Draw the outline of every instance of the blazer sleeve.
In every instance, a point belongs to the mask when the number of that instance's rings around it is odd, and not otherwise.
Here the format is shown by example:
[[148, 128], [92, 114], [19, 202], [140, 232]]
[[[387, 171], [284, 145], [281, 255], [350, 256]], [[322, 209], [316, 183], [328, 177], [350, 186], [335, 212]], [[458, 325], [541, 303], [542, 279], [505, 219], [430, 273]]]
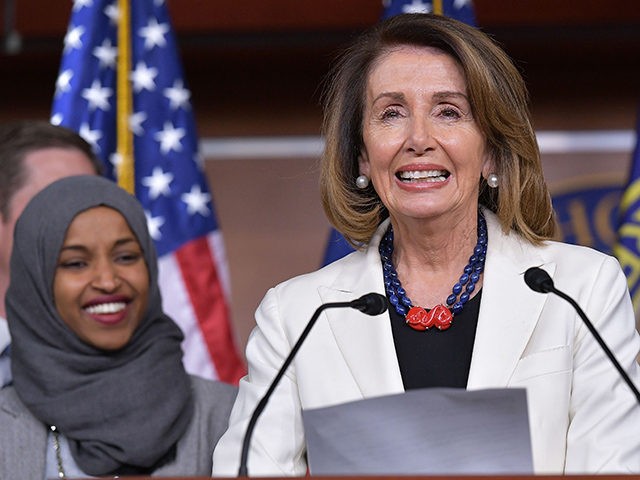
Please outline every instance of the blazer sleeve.
[[[574, 346], [574, 366], [571, 398], [570, 402], [565, 473], [633, 473], [640, 473], [640, 408], [633, 394], [586, 327], [577, 328]], [[633, 310], [624, 275], [615, 259], [611, 257], [605, 257], [591, 290], [583, 292], [580, 300], [587, 315], [636, 386], [640, 385], [640, 376], [637, 356], [640, 349], [640, 340], [636, 331]]]
[[[270, 289], [256, 311], [256, 327], [250, 335], [246, 350], [248, 373], [240, 382], [238, 395], [230, 416], [229, 427], [214, 450], [212, 475], [217, 476], [237, 476], [242, 445], [248, 422], [256, 406], [264, 395], [290, 351], [292, 346], [286, 334], [275, 289]], [[294, 371], [291, 367], [279, 383], [257, 423], [252, 437], [248, 458], [248, 471], [250, 476], [300, 476], [306, 473], [305, 447], [299, 395]]]
[[45, 473], [47, 440], [48, 431], [44, 424], [35, 418], [20, 400], [15, 390], [11, 385], [0, 389], [0, 479], [16, 479], [43, 478]]
[[237, 392], [237, 387], [217, 381], [213, 381], [195, 376], [190, 376], [191, 384], [194, 401], [194, 413], [187, 429], [178, 442], [175, 459], [154, 471], [152, 477], [175, 477], [196, 476], [200, 477], [210, 475], [212, 466], [212, 453], [217, 442], [227, 428], [229, 415]]

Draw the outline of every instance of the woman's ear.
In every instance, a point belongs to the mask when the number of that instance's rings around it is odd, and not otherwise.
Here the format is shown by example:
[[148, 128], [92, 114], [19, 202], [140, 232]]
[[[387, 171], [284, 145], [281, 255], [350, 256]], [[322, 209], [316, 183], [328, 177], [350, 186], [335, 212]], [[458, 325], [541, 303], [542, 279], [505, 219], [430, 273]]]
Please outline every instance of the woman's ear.
[[488, 175], [492, 173], [497, 173], [497, 166], [495, 161], [493, 157], [486, 153], [482, 169], [481, 174], [484, 179], [487, 179]]
[[362, 175], [367, 175], [365, 176], [370, 177], [370, 165], [367, 154], [365, 150], [362, 150], [358, 158], [359, 169], [359, 173]]

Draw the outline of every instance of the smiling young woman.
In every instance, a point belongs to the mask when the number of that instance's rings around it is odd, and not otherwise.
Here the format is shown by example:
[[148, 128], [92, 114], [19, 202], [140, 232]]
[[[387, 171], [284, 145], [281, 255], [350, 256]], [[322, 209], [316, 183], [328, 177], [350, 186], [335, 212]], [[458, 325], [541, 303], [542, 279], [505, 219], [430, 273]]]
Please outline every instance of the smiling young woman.
[[84, 341], [102, 350], [116, 350], [126, 345], [139, 325], [148, 306], [149, 276], [140, 245], [124, 218], [118, 211], [105, 207], [95, 207], [78, 214], [69, 225], [60, 253], [54, 279], [54, 297], [57, 309], [64, 322]]
[[12, 273], [7, 298], [7, 317], [12, 338], [13, 385], [0, 391], [0, 478], [56, 478], [119, 475], [200, 476], [210, 474], [212, 449], [226, 427], [235, 392], [235, 387], [187, 375], [182, 362], [182, 331], [164, 312], [158, 284], [158, 265], [143, 209], [136, 199], [109, 180], [96, 176], [75, 176], [54, 182], [31, 200], [17, 222], [11, 264]]

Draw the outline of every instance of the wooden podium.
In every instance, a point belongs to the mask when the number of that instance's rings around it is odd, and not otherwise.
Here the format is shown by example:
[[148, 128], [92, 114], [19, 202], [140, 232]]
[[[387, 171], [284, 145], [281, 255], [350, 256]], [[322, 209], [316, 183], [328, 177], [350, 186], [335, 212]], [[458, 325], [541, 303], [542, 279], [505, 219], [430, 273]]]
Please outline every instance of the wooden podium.
[[[476, 476], [470, 475], [448, 475], [426, 476], [333, 476], [326, 477], [322, 476], [292, 477], [179, 477], [166, 478], [163, 480], [228, 480], [240, 478], [260, 479], [269, 480], [289, 480], [297, 478], [306, 478], [320, 480], [424, 480], [503, 480], [507, 479], [512, 480], [564, 480], [568, 478], [572, 480], [640, 480], [640, 474], [622, 475], [606, 475], [521, 475], [480, 475]], [[157, 477], [118, 477], [122, 480], [150, 480]]]

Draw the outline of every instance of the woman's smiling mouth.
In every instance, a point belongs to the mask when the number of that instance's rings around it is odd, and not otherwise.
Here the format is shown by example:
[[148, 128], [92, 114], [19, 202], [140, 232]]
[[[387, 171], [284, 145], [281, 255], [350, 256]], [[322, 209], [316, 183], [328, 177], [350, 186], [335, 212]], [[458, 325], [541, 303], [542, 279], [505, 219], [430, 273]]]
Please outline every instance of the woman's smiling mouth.
[[396, 173], [396, 176], [400, 181], [412, 183], [421, 182], [428, 182], [432, 183], [443, 182], [451, 175], [447, 170], [408, 170]]

